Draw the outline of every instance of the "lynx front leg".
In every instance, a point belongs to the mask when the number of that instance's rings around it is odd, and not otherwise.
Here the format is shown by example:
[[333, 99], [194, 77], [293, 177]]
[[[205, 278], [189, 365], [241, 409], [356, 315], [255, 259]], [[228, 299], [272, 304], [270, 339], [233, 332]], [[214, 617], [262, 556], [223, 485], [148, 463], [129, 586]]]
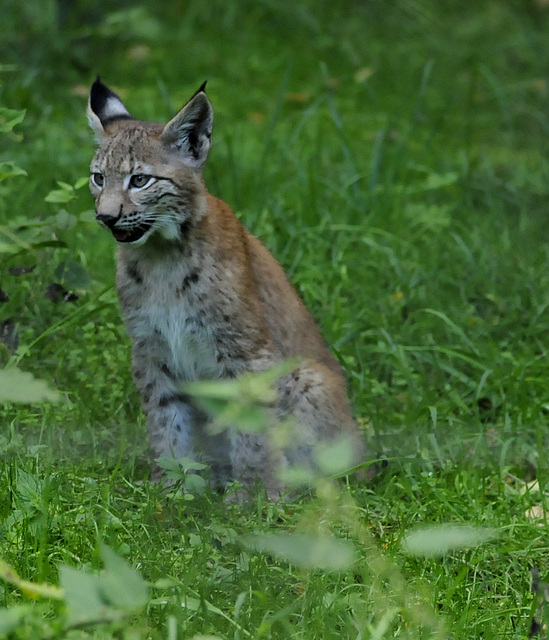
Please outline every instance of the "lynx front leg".
[[[188, 396], [178, 390], [175, 378], [167, 365], [153, 366], [146, 360], [142, 361], [134, 351], [133, 366], [133, 375], [141, 397], [142, 406], [147, 418], [148, 436], [154, 458], [163, 457], [171, 457], [175, 458], [186, 457], [196, 459], [193, 443], [193, 434], [194, 424], [199, 417], [197, 411], [192, 405]], [[162, 473], [159, 467], [155, 466], [153, 472], [153, 479], [158, 480]]]
[[283, 493], [283, 487], [279, 479], [279, 475], [283, 465], [283, 456], [269, 445], [267, 434], [240, 432], [235, 432], [230, 433], [230, 455], [234, 479], [242, 483], [243, 489], [236, 495], [236, 499], [249, 498], [253, 496], [257, 487], [265, 488], [269, 499], [277, 501]]
[[192, 435], [194, 414], [194, 410], [185, 395], [180, 393], [161, 395], [157, 400], [149, 403], [146, 409], [149, 439], [155, 457], [171, 457], [175, 458], [186, 457], [196, 459], [193, 448]]

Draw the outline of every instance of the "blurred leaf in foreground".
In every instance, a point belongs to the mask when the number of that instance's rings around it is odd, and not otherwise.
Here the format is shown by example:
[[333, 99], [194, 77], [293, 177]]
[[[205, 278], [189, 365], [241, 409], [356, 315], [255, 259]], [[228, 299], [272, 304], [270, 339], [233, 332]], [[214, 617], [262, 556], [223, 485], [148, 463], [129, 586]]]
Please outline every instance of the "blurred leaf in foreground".
[[494, 537], [494, 530], [485, 528], [461, 525], [440, 525], [436, 526], [418, 529], [406, 535], [402, 542], [402, 548], [407, 554], [417, 556], [440, 556], [455, 550], [476, 547]]
[[101, 555], [105, 568], [99, 575], [89, 574], [84, 571], [65, 566], [60, 567], [60, 581], [66, 595], [66, 600], [69, 614], [68, 621], [69, 626], [76, 626], [116, 621], [145, 605], [148, 599], [148, 589], [143, 579], [137, 571], [105, 545], [101, 545]]
[[23, 618], [29, 611], [29, 607], [25, 605], [16, 605], [8, 609], [0, 608], [0, 637], [7, 637], [7, 634], [19, 627]]
[[356, 559], [354, 548], [350, 542], [325, 535], [308, 534], [275, 533], [271, 534], [246, 536], [244, 541], [246, 545], [258, 551], [266, 552], [291, 563], [298, 567], [306, 569], [318, 569], [338, 571], [347, 569]]
[[14, 585], [24, 593], [28, 597], [32, 598], [43, 597], [57, 599], [63, 599], [63, 591], [53, 585], [40, 583], [35, 583], [22, 579], [13, 568], [4, 561], [0, 560], [0, 578]]
[[38, 403], [46, 401], [54, 402], [59, 400], [59, 394], [50, 388], [45, 381], [39, 379], [35, 379], [30, 373], [24, 372], [14, 366], [0, 371], [0, 402], [29, 403]]

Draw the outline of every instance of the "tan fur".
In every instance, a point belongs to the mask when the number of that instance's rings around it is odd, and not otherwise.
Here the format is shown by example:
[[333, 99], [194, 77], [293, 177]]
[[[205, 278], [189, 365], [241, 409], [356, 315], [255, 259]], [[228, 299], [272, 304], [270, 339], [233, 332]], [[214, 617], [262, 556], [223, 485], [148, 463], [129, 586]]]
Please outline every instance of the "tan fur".
[[[278, 473], [285, 464], [312, 464], [314, 446], [345, 432], [354, 439], [359, 462], [362, 450], [340, 366], [328, 350], [312, 318], [275, 259], [261, 243], [247, 231], [225, 203], [207, 193], [200, 170], [210, 148], [213, 113], [205, 93], [200, 90], [167, 126], [133, 120], [118, 97], [99, 82], [93, 86], [87, 115], [101, 145], [91, 165], [90, 188], [96, 200], [97, 219], [111, 230], [119, 242], [117, 285], [122, 312], [133, 343], [132, 370], [148, 420], [149, 435], [154, 455], [189, 456], [209, 461], [216, 481], [239, 480], [249, 491], [259, 479], [273, 499], [284, 491]], [[277, 383], [279, 418], [292, 418], [295, 431], [292, 445], [278, 451], [267, 434], [241, 433], [237, 429], [213, 436], [208, 430], [208, 419], [180, 389], [181, 381], [230, 378], [251, 371], [263, 371], [289, 358], [298, 358], [301, 364]], [[139, 226], [147, 229], [140, 237]]]

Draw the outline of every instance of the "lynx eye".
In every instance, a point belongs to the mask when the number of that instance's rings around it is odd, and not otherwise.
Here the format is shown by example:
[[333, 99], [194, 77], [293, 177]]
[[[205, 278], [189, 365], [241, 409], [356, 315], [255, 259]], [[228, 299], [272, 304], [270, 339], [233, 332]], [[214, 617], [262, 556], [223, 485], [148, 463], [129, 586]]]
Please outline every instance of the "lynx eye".
[[142, 188], [148, 185], [152, 179], [152, 177], [148, 175], [140, 174], [135, 174], [130, 177], [129, 186], [135, 188]]
[[95, 172], [91, 174], [91, 176], [92, 182], [99, 188], [103, 188], [105, 181], [105, 179], [103, 174], [99, 172]]

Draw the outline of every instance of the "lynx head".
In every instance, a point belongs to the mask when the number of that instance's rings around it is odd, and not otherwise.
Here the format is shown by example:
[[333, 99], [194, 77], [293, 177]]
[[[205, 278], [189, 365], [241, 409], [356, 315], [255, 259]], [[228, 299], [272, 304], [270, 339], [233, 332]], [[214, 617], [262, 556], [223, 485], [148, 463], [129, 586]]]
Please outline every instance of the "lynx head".
[[100, 145], [90, 166], [90, 189], [96, 201], [96, 216], [99, 223], [110, 230], [119, 244], [142, 245], [152, 236], [170, 241], [181, 240], [186, 230], [201, 217], [205, 207], [206, 191], [202, 181], [201, 170], [210, 149], [213, 119], [213, 109], [204, 91], [205, 82], [177, 115], [165, 125], [140, 121], [132, 117], [119, 97], [97, 78], [91, 89], [88, 105], [88, 119]]

